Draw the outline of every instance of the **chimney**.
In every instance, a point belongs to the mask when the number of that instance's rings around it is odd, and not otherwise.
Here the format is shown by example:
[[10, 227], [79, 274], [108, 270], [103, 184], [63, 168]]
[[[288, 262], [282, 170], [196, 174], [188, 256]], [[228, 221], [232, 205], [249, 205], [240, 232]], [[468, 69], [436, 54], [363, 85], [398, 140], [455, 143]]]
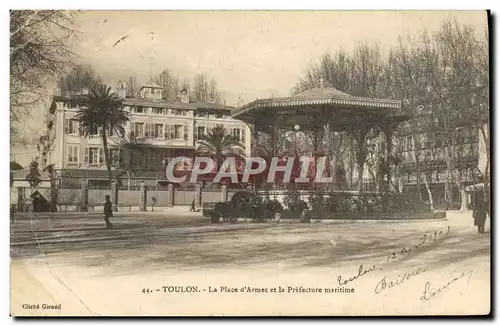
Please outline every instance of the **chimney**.
[[118, 83], [117, 81], [117, 93], [118, 97], [122, 99], [126, 98], [127, 92], [127, 83], [123, 81], [119, 81]]

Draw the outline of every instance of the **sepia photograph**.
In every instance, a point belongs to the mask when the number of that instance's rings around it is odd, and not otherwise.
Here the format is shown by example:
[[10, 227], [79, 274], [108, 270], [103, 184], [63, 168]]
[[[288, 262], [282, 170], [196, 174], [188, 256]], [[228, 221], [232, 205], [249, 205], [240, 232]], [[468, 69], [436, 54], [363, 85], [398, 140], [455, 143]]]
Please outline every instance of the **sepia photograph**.
[[127, 316], [145, 317], [240, 316], [488, 316], [491, 312], [491, 229], [490, 91], [491, 11], [479, 10], [69, 10], [10, 10], [9, 58], [10, 156], [10, 315], [14, 317]]

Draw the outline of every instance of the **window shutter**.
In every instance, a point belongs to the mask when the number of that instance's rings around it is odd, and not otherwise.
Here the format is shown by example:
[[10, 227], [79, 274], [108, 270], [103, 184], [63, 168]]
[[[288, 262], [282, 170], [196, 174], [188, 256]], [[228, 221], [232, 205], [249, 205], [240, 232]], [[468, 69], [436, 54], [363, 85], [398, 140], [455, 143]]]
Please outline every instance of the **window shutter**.
[[84, 160], [85, 163], [89, 163], [89, 148], [87, 147], [85, 147]]
[[64, 122], [64, 132], [65, 134], [69, 134], [70, 130], [69, 129], [70, 125], [70, 121], [69, 119], [65, 119]]
[[184, 125], [183, 130], [184, 128], [184, 140], [187, 141], [188, 139], [188, 125]]
[[97, 161], [101, 164], [105, 163], [104, 162], [104, 152], [102, 147], [99, 147], [98, 152], [99, 156], [98, 160], [100, 161]]
[[241, 142], [245, 143], [245, 129], [240, 129], [241, 135]]
[[145, 138], [149, 138], [150, 133], [149, 132], [149, 126], [150, 126], [149, 124], [145, 124]]

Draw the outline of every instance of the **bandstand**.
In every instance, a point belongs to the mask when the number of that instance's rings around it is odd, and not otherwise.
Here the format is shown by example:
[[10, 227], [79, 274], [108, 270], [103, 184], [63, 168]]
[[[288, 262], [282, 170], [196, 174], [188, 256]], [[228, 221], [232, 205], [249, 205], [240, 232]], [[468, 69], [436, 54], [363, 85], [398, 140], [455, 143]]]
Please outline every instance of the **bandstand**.
[[[232, 117], [244, 121], [251, 126], [253, 142], [255, 143], [260, 132], [264, 132], [270, 136], [273, 157], [279, 155], [276, 143], [279, 133], [291, 131], [298, 125], [301, 131], [307, 131], [315, 133], [323, 133], [329, 141], [331, 132], [346, 132], [356, 141], [355, 156], [358, 171], [363, 171], [368, 152], [364, 143], [370, 132], [383, 133], [385, 140], [380, 159], [386, 163], [382, 173], [382, 180], [387, 177], [386, 185], [378, 189], [379, 193], [387, 193], [389, 189], [388, 185], [390, 176], [391, 160], [393, 154], [392, 139], [395, 130], [401, 122], [408, 120], [411, 117], [403, 113], [400, 101], [352, 96], [337, 89], [321, 81], [319, 85], [290, 97], [258, 99], [232, 112]], [[357, 192], [362, 193], [361, 185]], [[328, 141], [326, 146], [329, 153]]]

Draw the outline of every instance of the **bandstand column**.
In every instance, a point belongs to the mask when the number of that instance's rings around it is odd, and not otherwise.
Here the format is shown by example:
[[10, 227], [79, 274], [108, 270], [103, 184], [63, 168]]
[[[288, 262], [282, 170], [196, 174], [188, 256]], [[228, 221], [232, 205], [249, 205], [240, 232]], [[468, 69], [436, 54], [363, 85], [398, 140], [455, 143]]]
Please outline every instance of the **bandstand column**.
[[392, 156], [392, 147], [393, 149], [392, 139], [395, 129], [395, 125], [392, 123], [387, 123], [381, 126], [381, 130], [385, 136], [386, 146], [386, 155], [384, 165], [384, 172], [382, 176], [382, 181], [387, 175], [387, 179], [382, 189], [384, 191], [390, 191], [391, 175], [391, 164], [390, 160]]
[[277, 120], [276, 118], [273, 122], [271, 133], [272, 145], [272, 157], [274, 157], [278, 154], [277, 141], [279, 133], [279, 125]]
[[355, 154], [356, 161], [358, 168], [358, 174], [359, 192], [363, 191], [363, 185], [364, 165], [366, 161], [367, 153], [368, 153], [365, 142], [366, 137], [368, 133], [371, 128], [371, 125], [364, 123], [359, 122], [358, 128], [350, 132], [354, 137], [355, 141], [356, 139]]

